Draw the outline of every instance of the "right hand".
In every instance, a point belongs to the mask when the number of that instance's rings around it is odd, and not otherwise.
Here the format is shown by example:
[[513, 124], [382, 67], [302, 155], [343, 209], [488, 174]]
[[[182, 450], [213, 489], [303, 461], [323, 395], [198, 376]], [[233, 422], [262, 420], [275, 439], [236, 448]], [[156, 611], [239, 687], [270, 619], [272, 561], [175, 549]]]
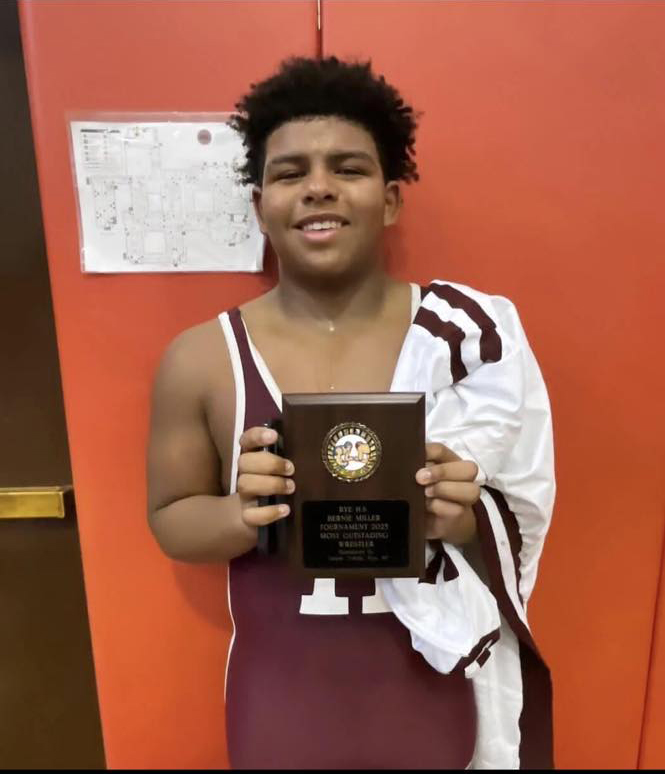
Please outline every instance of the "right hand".
[[258, 507], [258, 498], [273, 495], [290, 495], [296, 489], [292, 477], [294, 470], [293, 463], [277, 455], [264, 451], [262, 447], [274, 444], [279, 436], [275, 430], [264, 427], [252, 427], [244, 432], [240, 438], [241, 453], [238, 462], [237, 492], [241, 503], [241, 517], [244, 523], [251, 527], [264, 526], [287, 516], [291, 510], [286, 504]]

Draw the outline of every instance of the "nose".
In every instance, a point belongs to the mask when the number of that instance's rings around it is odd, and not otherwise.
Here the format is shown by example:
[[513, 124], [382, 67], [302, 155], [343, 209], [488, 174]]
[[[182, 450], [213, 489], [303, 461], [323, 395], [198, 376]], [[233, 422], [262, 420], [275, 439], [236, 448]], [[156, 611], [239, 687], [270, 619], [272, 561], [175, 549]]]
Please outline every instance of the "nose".
[[305, 186], [303, 194], [303, 202], [307, 204], [323, 201], [335, 201], [337, 197], [337, 192], [334, 178], [326, 169], [318, 166], [311, 168], [305, 180]]

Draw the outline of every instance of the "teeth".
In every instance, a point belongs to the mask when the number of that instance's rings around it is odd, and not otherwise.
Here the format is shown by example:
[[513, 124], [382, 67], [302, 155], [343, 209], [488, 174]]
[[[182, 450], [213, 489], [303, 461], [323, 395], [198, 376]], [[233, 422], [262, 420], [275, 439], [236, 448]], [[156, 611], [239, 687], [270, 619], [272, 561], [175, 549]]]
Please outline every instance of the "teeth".
[[336, 221], [323, 221], [321, 222], [312, 222], [305, 225], [302, 228], [303, 231], [324, 230], [332, 229], [336, 229], [341, 227], [341, 223]]

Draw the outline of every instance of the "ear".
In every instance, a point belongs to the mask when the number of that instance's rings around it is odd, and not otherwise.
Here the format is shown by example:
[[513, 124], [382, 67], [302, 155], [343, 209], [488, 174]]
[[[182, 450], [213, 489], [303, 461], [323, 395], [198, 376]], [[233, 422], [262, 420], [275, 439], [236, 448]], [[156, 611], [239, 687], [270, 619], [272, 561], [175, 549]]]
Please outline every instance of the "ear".
[[267, 233], [262, 213], [262, 189], [258, 185], [254, 185], [252, 191], [252, 198], [255, 211], [261, 232], [265, 235]]
[[390, 181], [386, 183], [385, 190], [384, 217], [384, 226], [394, 225], [397, 221], [402, 204], [402, 198], [398, 181]]

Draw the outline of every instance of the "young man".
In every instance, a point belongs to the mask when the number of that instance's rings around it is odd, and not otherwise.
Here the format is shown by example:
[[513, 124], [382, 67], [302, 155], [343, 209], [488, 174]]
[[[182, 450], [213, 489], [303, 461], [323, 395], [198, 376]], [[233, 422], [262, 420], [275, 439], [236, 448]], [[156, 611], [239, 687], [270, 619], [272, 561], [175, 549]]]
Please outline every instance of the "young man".
[[[226, 699], [230, 760], [235, 768], [465, 768], [478, 753], [478, 712], [472, 683], [461, 668], [442, 675], [413, 648], [409, 632], [381, 598], [374, 582], [309, 582], [293, 577], [277, 558], [261, 556], [256, 551], [258, 527], [289, 516], [287, 505], [259, 506], [259, 497], [293, 493], [293, 463], [261, 449], [276, 440], [276, 433], [261, 426], [280, 415], [282, 392], [386, 392], [393, 388], [415, 323], [444, 346], [449, 363], [458, 359], [446, 320], [429, 325], [433, 311], [419, 308], [423, 294], [417, 286], [392, 280], [383, 269], [381, 245], [384, 229], [397, 221], [401, 203], [399, 184], [418, 179], [413, 156], [416, 119], [394, 88], [372, 74], [370, 66], [330, 60], [291, 59], [241, 100], [233, 122], [246, 144], [245, 181], [254, 185], [255, 212], [280, 261], [277, 287], [251, 302], [181, 334], [166, 350], [155, 381], [148, 466], [150, 525], [162, 549], [176, 560], [230, 562], [230, 601], [235, 630], [227, 673]], [[439, 441], [426, 444], [427, 469], [412, 471], [425, 493], [428, 537], [453, 546], [475, 543], [481, 482], [488, 478], [466, 449], [475, 447], [472, 438], [458, 453]], [[480, 321], [481, 340], [497, 327], [478, 302], [448, 285], [436, 287], [431, 297], [447, 295], [446, 307]]]

